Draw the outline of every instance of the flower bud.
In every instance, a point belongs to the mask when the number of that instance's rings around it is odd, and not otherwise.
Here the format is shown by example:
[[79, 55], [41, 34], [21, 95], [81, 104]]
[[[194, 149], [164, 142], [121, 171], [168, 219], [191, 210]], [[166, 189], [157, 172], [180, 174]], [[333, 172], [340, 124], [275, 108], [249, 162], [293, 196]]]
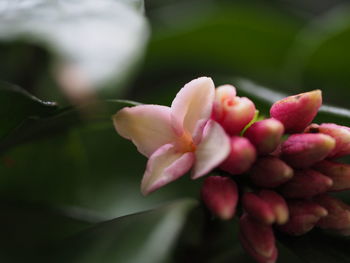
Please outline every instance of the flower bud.
[[304, 234], [312, 230], [320, 219], [321, 218], [311, 215], [298, 215], [300, 216], [295, 216], [290, 218], [288, 222], [284, 225], [278, 227], [279, 230], [293, 236], [299, 236]]
[[267, 190], [263, 190], [259, 192], [259, 197], [262, 199], [269, 205], [273, 212], [275, 216], [275, 223], [279, 224], [280, 225], [285, 224], [288, 220], [289, 216], [289, 212], [287, 204], [284, 198], [280, 195], [273, 191]]
[[270, 116], [282, 122], [284, 126], [287, 133], [295, 133], [302, 132], [306, 127], [312, 121], [316, 115], [318, 110], [322, 103], [322, 94], [320, 90], [314, 90], [314, 91], [303, 93], [296, 95], [287, 97], [274, 103], [270, 110]]
[[282, 123], [276, 119], [270, 118], [253, 123], [246, 131], [244, 134], [245, 137], [249, 139], [252, 144], [256, 147], [258, 154], [263, 155], [269, 154], [275, 150], [279, 144], [282, 136], [284, 132], [284, 128]]
[[324, 160], [314, 165], [313, 168], [314, 169], [318, 171], [332, 179], [333, 183], [332, 187], [328, 190], [331, 191], [338, 191], [349, 190], [350, 188], [350, 165], [348, 164], [344, 164], [326, 160]]
[[295, 168], [306, 168], [310, 167], [314, 164], [322, 160], [330, 154], [335, 146], [335, 140], [331, 137], [327, 135], [321, 134], [294, 134], [289, 137], [281, 146], [281, 157], [290, 165]]
[[243, 196], [242, 201], [243, 207], [247, 214], [256, 220], [260, 222], [268, 225], [273, 224], [275, 220], [275, 216], [274, 212], [268, 203], [263, 199], [257, 195], [252, 193], [246, 192]]
[[278, 229], [290, 235], [298, 236], [306, 233], [313, 229], [314, 227], [321, 218], [327, 216], [327, 210], [321, 206], [314, 202], [308, 201], [294, 201], [288, 201], [288, 206], [290, 217], [287, 223], [283, 225], [278, 227]]
[[290, 212], [290, 216], [304, 215], [309, 214], [319, 217], [323, 217], [327, 216], [328, 212], [325, 208], [314, 201], [304, 200], [289, 200], [288, 203], [288, 207]]
[[234, 181], [227, 177], [215, 176], [210, 176], [205, 179], [201, 191], [201, 195], [203, 200], [205, 204], [212, 213], [222, 219], [225, 220], [231, 219], [235, 214], [238, 198], [238, 192], [236, 184]]
[[292, 178], [294, 173], [292, 168], [288, 166], [285, 162], [276, 157], [269, 156], [267, 157], [262, 157], [257, 160], [249, 171], [250, 178], [253, 183], [259, 187], [272, 188], [276, 187], [286, 182]]
[[326, 134], [330, 136], [335, 139], [336, 143], [335, 147], [332, 152], [327, 156], [330, 158], [337, 158], [350, 154], [350, 128], [345, 126], [342, 126], [331, 123], [326, 123], [319, 125], [315, 124], [311, 124], [310, 126], [306, 128], [305, 132], [314, 133], [319, 133]]
[[229, 135], [238, 135], [250, 121], [254, 118], [256, 109], [254, 103], [246, 97], [241, 98], [236, 96], [236, 90], [234, 86], [228, 85], [224, 85], [216, 88], [215, 99], [213, 109], [212, 118], [219, 123], [220, 123], [225, 130]]
[[262, 263], [273, 263], [276, 261], [278, 252], [275, 244], [275, 239], [273, 231], [271, 226], [265, 225], [258, 222], [253, 219], [248, 215], [244, 214], [240, 220], [239, 238], [242, 246], [250, 256], [254, 258], [257, 262]]
[[235, 136], [231, 138], [231, 152], [227, 158], [220, 166], [221, 169], [229, 173], [234, 175], [236, 174], [240, 174], [249, 170], [251, 166], [254, 162], [256, 158], [256, 151], [253, 145], [249, 141], [249, 140], [243, 137]]
[[335, 198], [328, 195], [322, 195], [315, 198], [315, 202], [326, 208], [329, 214], [318, 222], [318, 226], [324, 229], [341, 230], [350, 229], [350, 207], [338, 199]]
[[333, 183], [330, 178], [314, 170], [309, 169], [305, 170], [295, 171], [293, 178], [283, 185], [281, 186], [280, 191], [285, 197], [290, 198], [308, 198], [324, 193], [330, 189]]

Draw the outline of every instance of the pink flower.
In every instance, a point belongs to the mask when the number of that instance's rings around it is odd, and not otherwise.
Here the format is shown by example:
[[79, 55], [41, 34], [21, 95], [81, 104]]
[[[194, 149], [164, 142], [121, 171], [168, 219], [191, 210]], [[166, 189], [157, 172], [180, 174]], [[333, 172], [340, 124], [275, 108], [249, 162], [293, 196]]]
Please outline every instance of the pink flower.
[[196, 179], [206, 174], [221, 163], [228, 155], [230, 151], [230, 140], [221, 126], [210, 118], [215, 97], [215, 87], [211, 78], [201, 77], [190, 82], [183, 87], [178, 93], [172, 103], [171, 107], [156, 105], [141, 105], [133, 107], [127, 107], [122, 109], [113, 116], [114, 125], [118, 133], [125, 138], [130, 139], [136, 146], [139, 152], [143, 154], [149, 158], [146, 170], [142, 179], [141, 190], [144, 195], [148, 194], [184, 175], [193, 167], [192, 178]]

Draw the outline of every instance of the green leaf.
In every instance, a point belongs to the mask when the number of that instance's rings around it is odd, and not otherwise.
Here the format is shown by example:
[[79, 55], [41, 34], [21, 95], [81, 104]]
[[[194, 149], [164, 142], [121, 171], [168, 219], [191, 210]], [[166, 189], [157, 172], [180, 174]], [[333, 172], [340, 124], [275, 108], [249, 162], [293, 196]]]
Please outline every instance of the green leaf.
[[101, 218], [81, 209], [70, 207], [53, 208], [36, 204], [31, 204], [11, 201], [11, 202], [2, 201], [0, 203], [1, 214], [0, 221], [0, 229], [1, 233], [0, 240], [0, 260], [3, 262], [37, 262], [35, 259], [44, 252], [48, 245], [62, 240], [83, 230], [102, 220]]
[[163, 263], [170, 259], [172, 254], [172, 249], [176, 240], [186, 221], [188, 214], [197, 203], [193, 200], [182, 200], [160, 208], [149, 211], [114, 219], [110, 221], [98, 224], [91, 228], [63, 242], [57, 246], [57, 253], [53, 253], [52, 257], [48, 262], [68, 262], [91, 263], [96, 262], [151, 263]]
[[285, 77], [290, 84], [291, 88], [300, 87], [304, 89], [317, 88], [324, 90], [325, 98], [326, 102], [345, 107], [349, 105], [348, 98], [350, 94], [349, 90], [350, 84], [349, 74], [350, 62], [350, 54], [348, 50], [350, 45], [350, 16], [349, 18], [350, 6], [347, 2], [343, 4], [339, 5], [313, 20], [298, 34], [288, 56], [285, 68]]
[[53, 102], [45, 102], [35, 97], [19, 87], [6, 83], [0, 82], [0, 153], [20, 143], [52, 134], [54, 134], [81, 124], [85, 121], [110, 120], [112, 115], [118, 110], [123, 107], [140, 105], [140, 103], [128, 100], [109, 100], [86, 104], [79, 107], [68, 107], [61, 109]]
[[[142, 53], [148, 37], [148, 25], [142, 13], [143, 0], [81, 0], [71, 1], [67, 0], [53, 1], [38, 0], [34, 1], [18, 1], [4, 0], [0, 9], [0, 41], [5, 42], [19, 40], [23, 42], [39, 45], [49, 50], [54, 56], [54, 65], [57, 78], [64, 78], [61, 74], [67, 73], [73, 78], [68, 81], [69, 85], [72, 81], [87, 81], [92, 87], [101, 87], [116, 81], [120, 84], [127, 76]], [[119, 88], [115, 84], [114, 89]]]
[[19, 125], [25, 121], [30, 119], [33, 120], [50, 116], [56, 111], [57, 107], [56, 103], [43, 101], [35, 97], [24, 90], [18, 87], [4, 82], [0, 82], [0, 142], [12, 130]]
[[153, 23], [154, 33], [146, 57], [145, 76], [150, 77], [151, 72], [158, 81], [160, 76], [173, 77], [175, 73], [181, 72], [190, 76], [207, 75], [213, 77], [217, 74], [226, 74], [237, 75], [260, 80], [268, 80], [273, 83], [279, 82], [278, 73], [285, 62], [285, 58], [293, 42], [295, 36], [301, 28], [303, 21], [282, 10], [273, 8], [262, 1], [257, 3], [239, 2], [230, 2], [225, 4], [209, 1], [199, 5], [193, 2], [186, 5], [181, 3], [170, 5], [162, 10], [157, 10]]

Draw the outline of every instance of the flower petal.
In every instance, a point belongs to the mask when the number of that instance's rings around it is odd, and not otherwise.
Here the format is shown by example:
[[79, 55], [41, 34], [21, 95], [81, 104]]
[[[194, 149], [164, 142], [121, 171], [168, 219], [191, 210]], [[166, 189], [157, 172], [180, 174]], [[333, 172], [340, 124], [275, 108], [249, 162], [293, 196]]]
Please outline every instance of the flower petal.
[[123, 137], [131, 140], [137, 147], [139, 152], [148, 157], [161, 146], [175, 141], [177, 137], [171, 124], [171, 112], [169, 107], [156, 105], [139, 105], [141, 106], [127, 107], [119, 111], [113, 116], [113, 120], [116, 131]]
[[194, 162], [194, 154], [191, 152], [184, 153], [176, 151], [175, 146], [171, 144], [166, 144], [161, 147], [153, 153], [148, 161], [146, 170], [142, 181], [141, 188], [141, 192], [146, 195], [171, 182], [177, 179], [186, 173], [192, 166]]
[[192, 176], [192, 179], [196, 179], [206, 174], [225, 160], [229, 154], [231, 149], [230, 144], [230, 139], [221, 126], [213, 120], [209, 120], [207, 124], [204, 129], [203, 136], [202, 140], [196, 149], [195, 156], [196, 154], [196, 160]]
[[186, 84], [177, 94], [171, 106], [173, 123], [174, 127], [180, 136], [184, 131], [184, 130], [192, 134], [194, 131], [199, 120], [206, 120], [210, 117], [214, 101], [215, 95], [215, 87], [213, 82], [211, 78], [205, 77], [200, 77]]

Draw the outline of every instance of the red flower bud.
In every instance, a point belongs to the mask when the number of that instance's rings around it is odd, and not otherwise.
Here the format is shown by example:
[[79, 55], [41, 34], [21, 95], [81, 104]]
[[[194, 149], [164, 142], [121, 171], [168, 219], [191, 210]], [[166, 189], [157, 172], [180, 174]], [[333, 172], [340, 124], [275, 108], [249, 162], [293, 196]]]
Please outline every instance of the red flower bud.
[[242, 201], [244, 210], [252, 217], [256, 220], [262, 223], [267, 224], [273, 224], [275, 221], [275, 214], [274, 212], [268, 203], [263, 199], [255, 194], [247, 192], [243, 196]]
[[327, 216], [328, 213], [325, 207], [319, 205], [317, 202], [305, 200], [288, 200], [288, 205], [290, 213], [291, 216], [302, 215], [310, 214], [319, 217], [323, 217]]
[[287, 97], [274, 103], [270, 110], [270, 116], [282, 122], [284, 126], [287, 133], [293, 133], [302, 132], [306, 127], [312, 121], [316, 115], [318, 110], [322, 103], [322, 94], [320, 90], [314, 90], [314, 91], [303, 93], [296, 95]]
[[332, 152], [327, 156], [330, 158], [337, 158], [350, 154], [350, 128], [345, 126], [342, 126], [331, 123], [326, 123], [319, 125], [315, 124], [311, 124], [310, 126], [306, 128], [305, 132], [314, 133], [319, 133], [326, 134], [330, 136], [335, 139], [336, 143], [335, 147]]
[[275, 119], [271, 118], [256, 122], [249, 127], [244, 134], [245, 137], [249, 139], [252, 144], [256, 147], [258, 154], [263, 155], [269, 154], [275, 150], [279, 144], [282, 136], [284, 132], [284, 128], [282, 123]]
[[310, 167], [317, 162], [322, 160], [329, 155], [330, 152], [334, 149], [335, 145], [335, 140], [331, 137], [327, 135], [321, 134], [294, 134], [289, 137], [282, 145], [281, 150], [281, 157], [290, 165], [295, 168], [306, 168]]
[[275, 244], [275, 239], [272, 227], [267, 225], [261, 224], [253, 219], [249, 215], [245, 214], [240, 218], [240, 226], [239, 237], [242, 246], [250, 256], [254, 258], [257, 262], [262, 263], [273, 263], [276, 261], [278, 252]]
[[294, 173], [292, 168], [291, 168], [283, 161], [276, 157], [269, 156], [267, 157], [263, 157], [258, 159], [254, 164], [250, 170], [249, 173], [251, 181], [258, 186], [267, 188], [271, 188], [276, 187], [286, 182], [292, 178]]
[[288, 220], [289, 216], [289, 212], [287, 204], [284, 198], [280, 195], [273, 191], [267, 190], [263, 190], [259, 192], [259, 197], [265, 201], [270, 207], [274, 213], [275, 217], [275, 222], [280, 225], [285, 224]]
[[324, 193], [330, 189], [333, 183], [330, 178], [314, 170], [309, 169], [305, 170], [295, 171], [294, 177], [285, 184], [281, 186], [280, 190], [283, 195], [288, 198], [308, 198]]
[[319, 220], [319, 217], [318, 217], [306, 214], [308, 215], [302, 215], [291, 217], [288, 222], [284, 225], [280, 226], [278, 229], [281, 231], [294, 236], [299, 236], [304, 234], [312, 230]]
[[228, 177], [214, 176], [210, 176], [205, 179], [201, 191], [201, 195], [204, 202], [210, 211], [215, 215], [224, 220], [230, 219], [234, 216], [236, 209], [238, 198], [238, 190], [235, 182]]
[[222, 125], [222, 126], [229, 135], [238, 135], [250, 121], [254, 118], [256, 109], [253, 102], [247, 98], [243, 97], [243, 98], [236, 96], [236, 90], [233, 86], [229, 85], [219, 86], [216, 90], [215, 98], [212, 116], [213, 119]]
[[306, 233], [313, 229], [314, 227], [321, 218], [327, 216], [327, 210], [321, 206], [314, 202], [308, 201], [288, 201], [288, 205], [290, 216], [289, 221], [283, 225], [278, 227], [278, 229], [290, 235], [298, 236]]
[[333, 183], [332, 187], [328, 190], [331, 191], [341, 191], [350, 189], [350, 165], [348, 164], [344, 164], [325, 160], [320, 162], [313, 166], [313, 170], [314, 169], [318, 171], [332, 179]]
[[227, 158], [220, 166], [221, 169], [229, 173], [234, 175], [236, 174], [240, 174], [249, 170], [251, 166], [254, 162], [256, 158], [256, 151], [253, 145], [249, 141], [249, 140], [243, 137], [235, 136], [231, 138], [231, 152]]
[[328, 195], [323, 195], [316, 198], [315, 197], [315, 201], [327, 209], [328, 215], [320, 220], [318, 223], [318, 226], [324, 229], [345, 230], [350, 228], [350, 208], [348, 205], [337, 199]]

